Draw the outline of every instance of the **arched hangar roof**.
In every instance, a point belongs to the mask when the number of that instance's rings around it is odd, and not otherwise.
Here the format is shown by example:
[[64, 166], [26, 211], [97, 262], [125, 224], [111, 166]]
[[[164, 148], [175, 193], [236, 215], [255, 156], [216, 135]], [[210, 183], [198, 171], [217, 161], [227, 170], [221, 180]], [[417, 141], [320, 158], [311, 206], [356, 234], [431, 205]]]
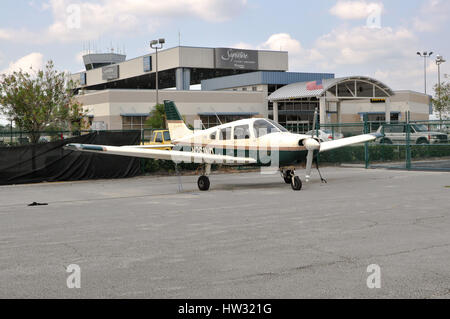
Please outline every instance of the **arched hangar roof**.
[[349, 76], [351, 77], [346, 77], [330, 79], [326, 79], [318, 81], [293, 83], [285, 86], [272, 93], [268, 98], [271, 101], [276, 101], [296, 99], [314, 97], [319, 98], [325, 96], [328, 91], [328, 97], [345, 98], [370, 98], [389, 97], [395, 94], [392, 89], [383, 83], [373, 78], [361, 76]]

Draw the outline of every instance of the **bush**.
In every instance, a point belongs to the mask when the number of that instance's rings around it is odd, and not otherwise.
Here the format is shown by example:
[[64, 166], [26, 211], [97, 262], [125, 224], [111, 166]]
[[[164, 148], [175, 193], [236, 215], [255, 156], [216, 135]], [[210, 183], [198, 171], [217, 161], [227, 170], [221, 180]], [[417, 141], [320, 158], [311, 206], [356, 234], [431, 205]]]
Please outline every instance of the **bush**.
[[[146, 174], [157, 173], [163, 173], [174, 174], [176, 171], [175, 163], [171, 161], [164, 160], [148, 159], [141, 159], [141, 165], [142, 173]], [[196, 171], [201, 165], [197, 163], [179, 163], [178, 166], [179, 171]], [[211, 169], [217, 169], [217, 165], [213, 165]]]

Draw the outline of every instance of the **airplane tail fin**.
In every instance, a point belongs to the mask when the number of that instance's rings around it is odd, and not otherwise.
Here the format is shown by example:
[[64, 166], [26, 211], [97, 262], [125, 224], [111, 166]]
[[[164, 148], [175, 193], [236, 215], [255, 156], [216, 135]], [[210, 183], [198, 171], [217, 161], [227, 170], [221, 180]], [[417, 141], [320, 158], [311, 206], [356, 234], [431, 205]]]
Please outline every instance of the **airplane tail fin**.
[[164, 105], [166, 117], [167, 124], [172, 141], [184, 137], [193, 133], [193, 131], [189, 129], [186, 125], [177, 108], [173, 101], [165, 100]]

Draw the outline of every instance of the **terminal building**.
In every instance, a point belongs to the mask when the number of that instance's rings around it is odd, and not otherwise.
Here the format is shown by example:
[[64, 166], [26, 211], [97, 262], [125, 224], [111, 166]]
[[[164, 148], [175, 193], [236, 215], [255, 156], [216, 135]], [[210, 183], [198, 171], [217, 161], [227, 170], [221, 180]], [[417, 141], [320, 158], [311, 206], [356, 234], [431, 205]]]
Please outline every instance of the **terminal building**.
[[[338, 78], [332, 73], [312, 73], [288, 72], [288, 52], [281, 51], [250, 50], [227, 48], [204, 48], [180, 46], [158, 52], [158, 57], [152, 54], [129, 60], [123, 55], [111, 53], [105, 54], [89, 54], [83, 57], [86, 70], [71, 76], [77, 84], [77, 98], [86, 108], [93, 130], [138, 129], [147, 128], [145, 122], [156, 103], [167, 99], [175, 101], [181, 113], [190, 124], [201, 119], [205, 128], [248, 117], [261, 117], [272, 118], [293, 131], [300, 132], [308, 130], [311, 125], [315, 108], [320, 108], [320, 123], [359, 122], [366, 113], [371, 121], [402, 121], [409, 110], [412, 120], [427, 120], [430, 112], [430, 97], [416, 92], [408, 91], [394, 91], [376, 79], [357, 76]], [[156, 89], [156, 72], [158, 68], [158, 95]], [[191, 90], [193, 86], [200, 86], [201, 90]]]

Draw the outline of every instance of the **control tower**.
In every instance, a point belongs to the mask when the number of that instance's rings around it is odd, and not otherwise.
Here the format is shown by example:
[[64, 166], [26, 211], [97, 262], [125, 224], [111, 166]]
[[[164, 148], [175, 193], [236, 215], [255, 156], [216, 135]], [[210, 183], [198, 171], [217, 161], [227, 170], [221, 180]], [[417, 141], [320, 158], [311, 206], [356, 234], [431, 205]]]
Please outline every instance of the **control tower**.
[[83, 59], [86, 70], [90, 70], [103, 67], [109, 65], [121, 63], [125, 61], [126, 59], [126, 55], [114, 53], [115, 52], [110, 52], [112, 53], [94, 53], [88, 54], [83, 56]]

